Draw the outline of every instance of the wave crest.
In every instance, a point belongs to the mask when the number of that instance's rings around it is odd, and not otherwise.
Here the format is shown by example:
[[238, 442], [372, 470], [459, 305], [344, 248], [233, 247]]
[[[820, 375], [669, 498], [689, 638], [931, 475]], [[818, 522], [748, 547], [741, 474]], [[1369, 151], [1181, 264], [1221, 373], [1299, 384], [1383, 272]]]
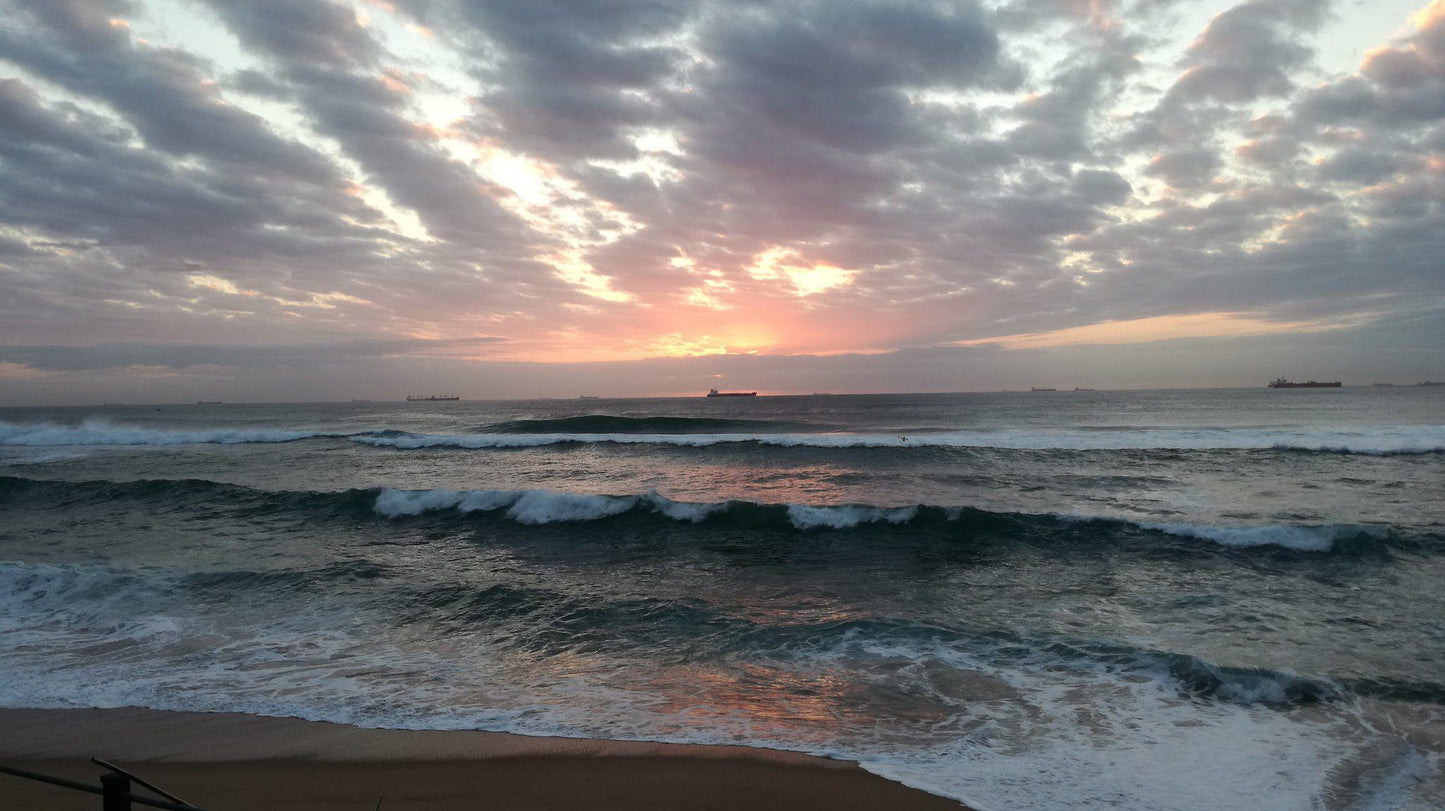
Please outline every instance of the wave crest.
[[532, 419], [514, 420], [487, 426], [484, 430], [489, 433], [512, 434], [668, 434], [724, 433], [748, 431], [759, 432], [780, 432], [805, 430], [813, 426], [803, 423], [765, 420], [664, 416], [632, 417], [596, 414], [547, 419]]
[[0, 422], [0, 446], [157, 446], [206, 444], [279, 443], [322, 437], [339, 437], [348, 435], [310, 430], [249, 429], [222, 428], [201, 430], [169, 430], [118, 425], [103, 419], [87, 419], [81, 425], [75, 426], [46, 423], [22, 424]]
[[78, 425], [0, 422], [0, 446], [31, 447], [62, 446], [165, 446], [205, 444], [280, 443], [322, 438], [345, 439], [370, 446], [412, 450], [429, 448], [508, 449], [567, 444], [645, 444], [696, 447], [745, 443], [788, 448], [863, 449], [937, 448], [1060, 451], [1234, 450], [1377, 455], [1413, 455], [1445, 452], [1445, 426], [1429, 425], [1309, 430], [1204, 428], [1200, 429], [1003, 429], [938, 431], [914, 434], [828, 432], [821, 426], [773, 421], [680, 417], [622, 417], [591, 415], [547, 420], [520, 420], [488, 426], [479, 433], [418, 433], [386, 428], [352, 432], [296, 428], [235, 428], [179, 429], [122, 425], [94, 417]]
[[442, 510], [454, 510], [460, 513], [504, 511], [507, 516], [520, 523], [535, 525], [559, 522], [593, 521], [636, 510], [659, 513], [678, 521], [697, 522], [727, 505], [672, 501], [654, 493], [623, 497], [591, 494], [560, 493], [540, 490], [516, 491], [485, 490], [459, 491], [440, 489], [413, 491], [385, 488], [378, 494], [374, 506], [376, 512], [389, 518]]
[[1367, 525], [1335, 525], [1313, 526], [1285, 525], [1261, 526], [1215, 526], [1172, 523], [1141, 523], [1140, 526], [1173, 535], [1211, 541], [1225, 546], [1240, 547], [1275, 546], [1299, 551], [1316, 552], [1330, 551], [1336, 542], [1361, 537], [1384, 539], [1389, 532], [1383, 527]]
[[1133, 521], [1109, 516], [991, 511], [966, 506], [768, 503], [747, 501], [693, 502], [670, 499], [654, 491], [630, 496], [533, 490], [472, 490], [383, 488], [340, 491], [273, 491], [205, 480], [162, 480], [69, 482], [0, 475], [0, 505], [27, 503], [38, 508], [63, 502], [70, 506], [138, 502], [170, 509], [227, 506], [238, 510], [294, 513], [306, 520], [352, 520], [361, 513], [397, 520], [410, 517], [490, 515], [526, 525], [613, 520], [669, 520], [686, 524], [708, 523], [745, 530], [822, 532], [851, 530], [869, 526], [906, 528], [919, 537], [977, 536], [1008, 541], [1090, 543], [1165, 536], [1176, 540], [1197, 540], [1228, 548], [1274, 548], [1304, 553], [1381, 551], [1396, 545], [1415, 550], [1439, 544], [1436, 534], [1417, 539], [1397, 535], [1384, 526], [1346, 524], [1241, 526]]
[[674, 501], [654, 492], [625, 496], [565, 493], [535, 490], [515, 491], [492, 490], [460, 491], [444, 489], [410, 490], [387, 488], [378, 493], [372, 509], [379, 514], [391, 518], [443, 511], [500, 513], [517, 522], [531, 525], [595, 521], [630, 514], [657, 514], [676, 521], [690, 523], [717, 520], [745, 526], [805, 530], [844, 530], [872, 524], [930, 526], [965, 523], [978, 529], [1037, 530], [1079, 523], [1136, 532], [1157, 532], [1177, 538], [1203, 540], [1227, 547], [1273, 547], [1300, 552], [1330, 552], [1342, 543], [1385, 540], [1390, 534], [1385, 527], [1362, 525], [1311, 525], [1221, 526], [1195, 524], [1139, 522], [1107, 517], [991, 512], [960, 506], [911, 505], [898, 507], [852, 504], [839, 505], [773, 504], [740, 501], [708, 502]]
[[1379, 455], [1413, 455], [1445, 452], [1445, 426], [1398, 426], [1364, 430], [1322, 430], [1300, 431], [1240, 429], [1039, 430], [964, 430], [911, 434], [803, 432], [765, 433], [713, 428], [710, 432], [641, 431], [635, 424], [626, 431], [594, 431], [562, 430], [563, 420], [554, 420], [546, 431], [493, 431], [470, 434], [419, 434], [400, 432], [375, 432], [353, 436], [353, 441], [374, 446], [408, 450], [446, 448], [467, 450], [512, 449], [568, 444], [644, 444], [698, 447], [750, 443], [764, 446], [845, 449], [883, 448], [887, 449], [936, 448], [1059, 451], [1240, 450]]

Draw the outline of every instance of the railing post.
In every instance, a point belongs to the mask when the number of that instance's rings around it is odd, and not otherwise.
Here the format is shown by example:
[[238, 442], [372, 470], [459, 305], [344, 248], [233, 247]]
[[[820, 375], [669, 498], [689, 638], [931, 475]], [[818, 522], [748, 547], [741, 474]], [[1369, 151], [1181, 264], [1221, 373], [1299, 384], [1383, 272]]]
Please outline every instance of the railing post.
[[130, 792], [130, 779], [124, 775], [112, 772], [101, 775], [100, 779], [102, 787], [103, 805], [103, 811], [131, 811]]

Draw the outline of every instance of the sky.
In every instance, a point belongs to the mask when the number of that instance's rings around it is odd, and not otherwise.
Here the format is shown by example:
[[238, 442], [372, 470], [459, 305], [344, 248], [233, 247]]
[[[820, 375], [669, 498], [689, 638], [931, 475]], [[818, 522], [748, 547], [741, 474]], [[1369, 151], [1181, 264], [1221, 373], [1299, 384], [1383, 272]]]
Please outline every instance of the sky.
[[1277, 376], [1368, 383], [1445, 377], [1445, 0], [827, 0], [617, 0], [595, 3], [564, 0], [0, 0], [0, 405], [103, 402], [339, 400], [447, 391], [469, 397], [689, 395], [717, 386], [773, 393], [991, 390], [1026, 387], [1258, 386]]

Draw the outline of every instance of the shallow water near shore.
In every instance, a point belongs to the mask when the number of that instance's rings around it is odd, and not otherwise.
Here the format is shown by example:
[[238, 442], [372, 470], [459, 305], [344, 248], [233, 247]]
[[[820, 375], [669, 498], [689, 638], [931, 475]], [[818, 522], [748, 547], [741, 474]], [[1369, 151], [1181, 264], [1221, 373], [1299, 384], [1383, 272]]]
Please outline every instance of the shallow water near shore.
[[875, 772], [984, 808], [1445, 808], [1445, 389], [1391, 389], [1098, 392], [572, 401], [170, 406], [0, 410], [0, 706], [18, 707], [143, 707], [285, 715], [363, 725], [774, 746], [856, 759]]

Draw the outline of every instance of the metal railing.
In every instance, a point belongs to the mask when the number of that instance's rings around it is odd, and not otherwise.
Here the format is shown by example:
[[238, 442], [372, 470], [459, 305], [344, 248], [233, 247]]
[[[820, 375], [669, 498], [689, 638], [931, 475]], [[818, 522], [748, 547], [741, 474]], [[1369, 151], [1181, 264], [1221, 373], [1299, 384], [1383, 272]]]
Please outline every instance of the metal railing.
[[[100, 787], [89, 784], [21, 769], [0, 765], [0, 772], [23, 778], [102, 796], [102, 811], [132, 811], [132, 804], [174, 811], [204, 811], [122, 768], [98, 758], [92, 758], [91, 762], [108, 770], [99, 777]], [[159, 799], [134, 794], [130, 791], [132, 782], [165, 799]]]

